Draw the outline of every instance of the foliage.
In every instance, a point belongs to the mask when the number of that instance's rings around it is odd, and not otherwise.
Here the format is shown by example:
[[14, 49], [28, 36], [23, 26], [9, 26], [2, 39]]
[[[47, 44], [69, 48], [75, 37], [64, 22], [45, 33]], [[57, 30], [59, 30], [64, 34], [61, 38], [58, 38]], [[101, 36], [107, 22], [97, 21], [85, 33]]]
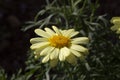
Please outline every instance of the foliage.
[[2, 80], [6, 80], [7, 76], [3, 68], [0, 67], [0, 79]]
[[28, 30], [32, 28], [43, 28], [47, 26], [56, 25], [63, 29], [64, 28], [66, 29], [73, 28], [80, 32], [80, 36], [87, 36], [90, 38], [90, 42], [87, 46], [89, 49], [89, 54], [86, 59], [86, 61], [79, 61], [78, 65], [74, 66], [71, 65], [65, 62], [64, 63], [60, 63], [54, 68], [50, 68], [47, 64], [43, 64], [41, 63], [41, 59], [37, 60], [34, 59], [33, 52], [31, 51], [27, 52], [30, 54], [28, 59], [26, 62], [27, 66], [25, 70], [26, 71], [21, 72], [21, 71], [16, 75], [12, 75], [14, 76], [10, 79], [13, 80], [22, 80], [20, 79], [27, 80], [119, 80], [120, 78], [120, 62], [119, 64], [120, 58], [120, 41], [115, 33], [110, 30], [110, 23], [105, 19], [106, 15], [96, 15], [96, 11], [99, 6], [98, 1], [96, 0], [94, 3], [90, 0], [62, 0], [64, 1], [58, 0], [54, 0], [51, 2], [48, 0], [46, 0], [47, 4], [43, 9], [39, 11], [37, 15], [35, 16], [34, 21], [29, 21], [23, 28], [24, 31]]
[[86, 1], [82, 0], [74, 0], [60, 1], [54, 0], [54, 1], [50, 3], [49, 0], [45, 1], [47, 2], [47, 4], [44, 9], [40, 10], [36, 16], [35, 15], [34, 21], [33, 21], [26, 22], [30, 24], [27, 26], [25, 26], [24, 30], [26, 30], [35, 26], [41, 26], [38, 28], [42, 28], [46, 26], [56, 25], [60, 27], [66, 28], [70, 28], [72, 27], [77, 28], [75, 27], [82, 28], [84, 26], [83, 23], [88, 23], [86, 24], [93, 22], [91, 21], [95, 20], [95, 17], [93, 17], [95, 13], [96, 8], [100, 5], [97, 4], [97, 0], [95, 4], [91, 3], [91, 1], [85, 0]]

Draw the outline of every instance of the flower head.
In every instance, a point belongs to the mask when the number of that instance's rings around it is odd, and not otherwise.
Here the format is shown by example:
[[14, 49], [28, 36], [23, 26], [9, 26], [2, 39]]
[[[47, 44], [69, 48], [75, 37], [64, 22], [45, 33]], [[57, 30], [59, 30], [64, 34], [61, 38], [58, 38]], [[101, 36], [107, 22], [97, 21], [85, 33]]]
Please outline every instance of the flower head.
[[114, 17], [111, 19], [111, 23], [115, 24], [111, 27], [112, 32], [113, 31], [116, 31], [117, 34], [120, 34], [120, 17]]
[[65, 61], [65, 60], [72, 64], [76, 64], [77, 62], [77, 57], [79, 58], [83, 58], [87, 53], [88, 55], [88, 49], [80, 45], [83, 44], [87, 44], [89, 41], [90, 40], [86, 37], [82, 37], [72, 38], [75, 36], [80, 32], [75, 31], [74, 29], [62, 30], [58, 29], [56, 26], [52, 26], [52, 29], [49, 28], [45, 28], [45, 31], [41, 29], [35, 29], [35, 33], [39, 36], [41, 37], [33, 38], [29, 41], [32, 43], [32, 44], [30, 48], [34, 50], [35, 58], [40, 58], [38, 57], [43, 56], [42, 63], [46, 63], [46, 62], [50, 61], [51, 66], [55, 66], [56, 65], [58, 61]]

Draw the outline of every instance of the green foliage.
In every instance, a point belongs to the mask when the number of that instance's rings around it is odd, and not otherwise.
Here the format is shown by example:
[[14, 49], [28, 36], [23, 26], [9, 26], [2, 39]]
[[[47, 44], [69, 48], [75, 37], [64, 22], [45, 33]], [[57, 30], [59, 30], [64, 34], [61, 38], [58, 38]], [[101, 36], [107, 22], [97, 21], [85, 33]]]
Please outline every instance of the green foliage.
[[[73, 66], [65, 62], [63, 63], [59, 62], [57, 66], [54, 68], [50, 68], [48, 64], [43, 64], [41, 63], [41, 59], [36, 60], [35, 61], [34, 56], [32, 51], [28, 52], [31, 53], [29, 56], [28, 60], [26, 62], [27, 66], [24, 72], [19, 71], [17, 75], [13, 75], [11, 79], [12, 80], [60, 80], [120, 80], [120, 41], [115, 33], [110, 30], [110, 23], [105, 19], [106, 15], [96, 15], [96, 11], [99, 6], [98, 1], [96, 0], [96, 2], [92, 3], [91, 0], [54, 0], [51, 2], [48, 0], [46, 0], [47, 3], [43, 9], [35, 16], [34, 21], [29, 21], [23, 29], [25, 31], [31, 28], [42, 28], [47, 26], [48, 27], [52, 25], [55, 25], [61, 28], [66, 28], [64, 29], [73, 28], [82, 33], [79, 35], [83, 36], [87, 36], [90, 38], [90, 42], [87, 46], [89, 49], [89, 54], [86, 59], [86, 61], [79, 61], [77, 65]], [[3, 78], [0, 79], [4, 80], [6, 79], [4, 72], [2, 72]]]
[[66, 28], [70, 28], [72, 27], [77, 28], [75, 27], [81, 28], [85, 26], [82, 24], [86, 22], [88, 25], [88, 23], [93, 21], [94, 19], [95, 21], [95, 17], [93, 17], [95, 13], [96, 9], [96, 7], [97, 9], [99, 5], [98, 5], [96, 0], [96, 3], [92, 4], [90, 0], [68, 0], [64, 1], [54, 0], [54, 1], [50, 3], [49, 0], [45, 1], [47, 2], [47, 6], [46, 4], [45, 8], [38, 12], [39, 13], [35, 16], [34, 21], [32, 21], [26, 22], [30, 25], [24, 27], [23, 29], [26, 30], [35, 26], [41, 26], [38, 28], [42, 28], [46, 26], [56, 25], [60, 27]]
[[0, 67], [0, 80], [6, 80], [7, 76], [3, 68]]

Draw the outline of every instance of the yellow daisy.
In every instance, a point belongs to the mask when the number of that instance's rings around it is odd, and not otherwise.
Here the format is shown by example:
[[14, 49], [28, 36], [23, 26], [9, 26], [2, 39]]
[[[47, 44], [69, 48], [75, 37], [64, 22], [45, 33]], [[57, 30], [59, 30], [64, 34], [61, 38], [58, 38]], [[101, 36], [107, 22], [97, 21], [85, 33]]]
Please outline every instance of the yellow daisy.
[[65, 60], [72, 64], [76, 64], [77, 62], [77, 57], [82, 58], [87, 54], [88, 54], [88, 49], [80, 45], [81, 44], [87, 44], [89, 41], [90, 40], [86, 37], [82, 37], [72, 38], [75, 36], [80, 32], [75, 31], [74, 29], [62, 30], [58, 29], [56, 26], [52, 26], [52, 29], [48, 28], [45, 28], [45, 31], [41, 29], [35, 29], [35, 33], [39, 36], [41, 37], [33, 38], [29, 41], [32, 43], [32, 44], [30, 48], [34, 50], [35, 58], [40, 58], [38, 57], [43, 56], [42, 63], [46, 63], [46, 62], [50, 61], [51, 66], [55, 66], [56, 65], [58, 61], [65, 61]]
[[117, 34], [120, 34], [120, 17], [114, 17], [111, 19], [111, 23], [115, 24], [111, 27], [112, 32], [113, 31], [116, 31]]

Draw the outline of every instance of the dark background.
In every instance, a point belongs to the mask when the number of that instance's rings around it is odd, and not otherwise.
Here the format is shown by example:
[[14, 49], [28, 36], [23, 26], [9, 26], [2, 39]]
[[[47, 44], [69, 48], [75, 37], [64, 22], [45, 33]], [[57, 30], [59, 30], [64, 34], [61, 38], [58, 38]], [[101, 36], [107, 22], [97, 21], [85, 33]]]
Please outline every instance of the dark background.
[[[11, 74], [15, 72], [20, 68], [23, 68], [23, 70], [25, 66], [25, 62], [27, 59], [27, 52], [29, 49], [30, 44], [29, 41], [30, 38], [33, 37], [33, 30], [29, 30], [25, 32], [21, 30], [22, 27], [26, 21], [29, 21], [34, 19], [34, 17], [38, 11], [42, 9], [43, 5], [45, 5], [45, 0], [0, 0], [0, 66], [3, 67], [8, 74]], [[100, 15], [107, 14], [108, 19], [109, 19], [113, 16], [120, 16], [120, 0], [100, 0], [100, 6], [98, 10], [97, 9], [97, 14]]]

